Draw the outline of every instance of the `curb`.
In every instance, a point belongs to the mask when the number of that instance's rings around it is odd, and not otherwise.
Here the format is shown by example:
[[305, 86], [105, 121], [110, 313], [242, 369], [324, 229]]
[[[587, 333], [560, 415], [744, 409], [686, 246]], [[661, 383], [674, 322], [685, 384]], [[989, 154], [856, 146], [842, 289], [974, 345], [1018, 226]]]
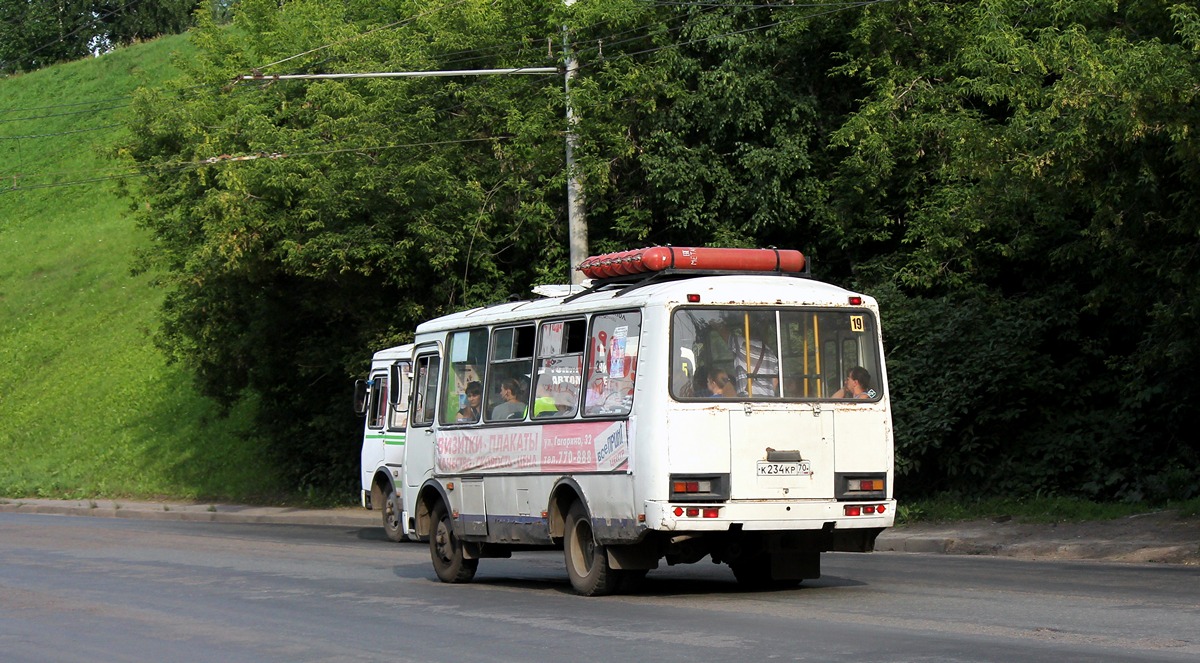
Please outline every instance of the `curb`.
[[283, 507], [257, 507], [237, 505], [182, 503], [156, 503], [109, 501], [64, 501], [36, 499], [0, 500], [0, 513], [23, 513], [49, 515], [60, 515], [197, 522], [312, 525], [352, 527], [370, 527], [380, 525], [379, 512], [353, 507], [334, 509], [299, 509]]
[[[899, 526], [883, 532], [876, 541], [876, 552], [946, 555], [984, 555], [1036, 560], [1082, 560], [1200, 566], [1200, 520], [1186, 524], [1187, 530], [1170, 534], [1170, 527], [1162, 527], [1160, 538], [1134, 537], [1112, 529], [1114, 523], [1106, 522], [1065, 526], [1024, 526], [1013, 523], [999, 524], [962, 523], [949, 526]], [[382, 525], [379, 512], [358, 507], [315, 509], [268, 507], [207, 503], [149, 502], [102, 500], [0, 499], [0, 513], [17, 513], [222, 523], [278, 524], [376, 528]]]

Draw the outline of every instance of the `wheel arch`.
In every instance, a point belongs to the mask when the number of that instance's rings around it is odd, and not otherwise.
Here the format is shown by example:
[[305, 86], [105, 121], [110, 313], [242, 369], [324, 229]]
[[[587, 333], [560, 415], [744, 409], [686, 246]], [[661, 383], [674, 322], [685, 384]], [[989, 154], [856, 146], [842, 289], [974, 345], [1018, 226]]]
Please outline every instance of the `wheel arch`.
[[432, 513], [435, 505], [440, 502], [450, 509], [450, 500], [447, 492], [442, 484], [431, 479], [425, 482], [420, 489], [413, 510], [413, 516], [415, 520], [415, 532], [420, 537], [426, 537], [430, 535], [432, 524]]
[[370, 508], [375, 509], [385, 501], [387, 493], [395, 490], [395, 485], [391, 475], [386, 466], [381, 466], [375, 469], [371, 482], [370, 501]]
[[582, 488], [572, 477], [563, 477], [557, 481], [551, 491], [547, 512], [551, 539], [560, 540], [564, 537], [566, 516], [572, 504], [577, 501], [581, 503], [586, 513], [591, 517], [590, 510]]

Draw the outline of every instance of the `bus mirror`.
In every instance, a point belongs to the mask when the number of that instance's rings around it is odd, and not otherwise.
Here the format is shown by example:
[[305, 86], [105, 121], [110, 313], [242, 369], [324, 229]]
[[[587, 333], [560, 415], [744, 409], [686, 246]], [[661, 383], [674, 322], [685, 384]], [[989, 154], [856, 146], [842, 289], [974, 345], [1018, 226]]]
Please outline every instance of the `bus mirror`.
[[367, 409], [368, 391], [369, 382], [361, 379], [355, 381], [354, 402], [353, 400], [354, 411], [356, 415], [361, 416], [365, 415]]

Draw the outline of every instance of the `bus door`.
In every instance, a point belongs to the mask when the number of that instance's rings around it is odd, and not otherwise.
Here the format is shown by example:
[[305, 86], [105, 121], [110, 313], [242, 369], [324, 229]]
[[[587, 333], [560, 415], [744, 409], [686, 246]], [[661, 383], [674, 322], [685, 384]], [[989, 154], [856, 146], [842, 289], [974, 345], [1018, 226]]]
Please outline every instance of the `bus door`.
[[361, 452], [361, 471], [363, 475], [362, 482], [364, 489], [370, 487], [374, 473], [386, 457], [387, 435], [384, 429], [387, 416], [389, 401], [388, 387], [390, 378], [385, 367], [375, 367], [365, 383], [365, 401], [361, 407], [366, 415], [366, 419]]
[[384, 437], [383, 460], [394, 478], [398, 478], [400, 469], [404, 461], [410, 398], [412, 365], [410, 360], [399, 360], [392, 365], [390, 372], [390, 386], [391, 390], [390, 411], [387, 417], [387, 432]]
[[410, 487], [419, 487], [432, 473], [435, 454], [436, 439], [435, 414], [441, 370], [441, 358], [436, 345], [429, 345], [418, 348], [413, 366], [412, 405], [409, 415], [405, 457], [406, 461], [406, 484]]

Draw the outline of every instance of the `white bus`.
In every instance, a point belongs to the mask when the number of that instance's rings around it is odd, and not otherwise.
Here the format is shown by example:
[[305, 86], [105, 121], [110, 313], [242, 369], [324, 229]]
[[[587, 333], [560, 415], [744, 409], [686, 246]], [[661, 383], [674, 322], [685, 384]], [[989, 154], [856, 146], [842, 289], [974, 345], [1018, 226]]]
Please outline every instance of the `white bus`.
[[407, 535], [401, 524], [401, 474], [403, 470], [408, 412], [404, 406], [396, 407], [394, 403], [407, 403], [413, 345], [403, 345], [377, 352], [373, 357], [368, 379], [356, 382], [355, 409], [359, 415], [366, 415], [361, 452], [361, 505], [368, 509], [378, 508], [381, 512], [385, 535], [394, 542], [403, 541]]
[[[391, 398], [409, 408], [400, 483], [403, 535], [429, 541], [434, 570], [443, 582], [469, 582], [482, 558], [507, 557], [515, 550], [561, 547], [572, 588], [584, 596], [610, 593], [665, 563], [694, 563], [707, 557], [730, 566], [737, 581], [750, 587], [785, 586], [818, 576], [822, 551], [873, 551], [875, 538], [894, 521], [892, 431], [877, 304], [871, 298], [782, 270], [777, 250], [770, 269], [748, 272], [745, 259], [772, 251], [706, 249], [715, 262], [685, 265], [673, 253], [668, 265], [611, 268], [630, 254], [616, 254], [588, 289], [570, 294], [476, 308], [420, 324], [411, 351], [412, 393]], [[401, 348], [390, 377], [401, 382], [409, 350]], [[694, 257], [694, 249], [665, 249]]]

